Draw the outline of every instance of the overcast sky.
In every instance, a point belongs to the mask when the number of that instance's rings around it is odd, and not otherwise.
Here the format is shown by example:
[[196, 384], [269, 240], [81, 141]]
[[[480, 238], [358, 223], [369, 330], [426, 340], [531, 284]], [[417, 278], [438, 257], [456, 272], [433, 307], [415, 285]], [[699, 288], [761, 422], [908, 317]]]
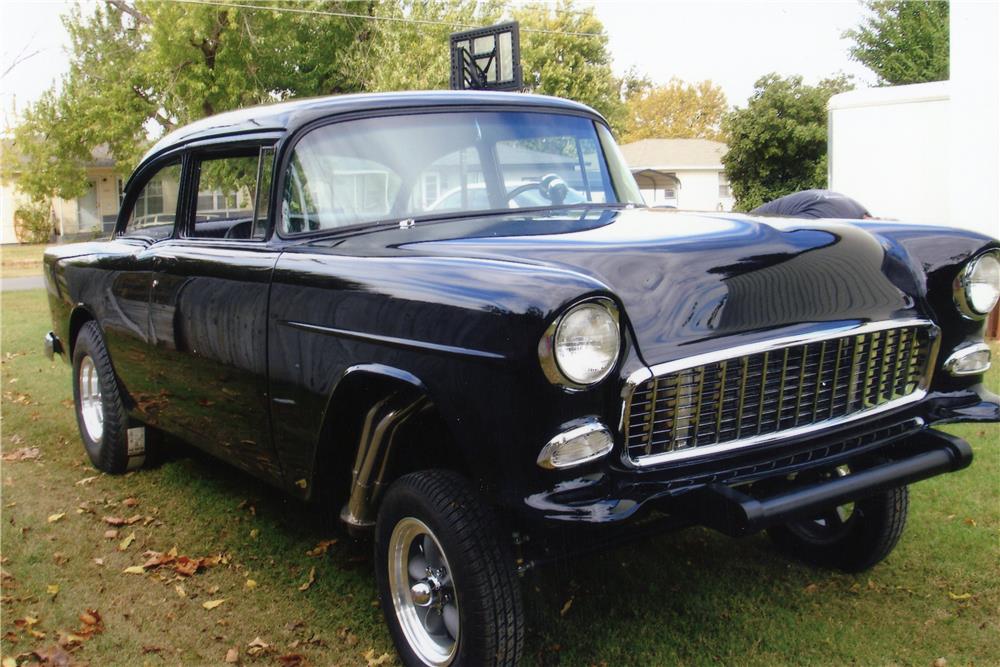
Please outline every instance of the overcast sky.
[[[856, 0], [812, 0], [764, 2], [760, 0], [701, 1], [581, 0], [581, 4], [593, 4], [608, 32], [615, 70], [620, 73], [633, 65], [659, 83], [668, 81], [672, 76], [689, 81], [711, 79], [722, 86], [731, 105], [744, 105], [756, 79], [765, 73], [802, 74], [810, 84], [839, 71], [854, 75], [860, 86], [871, 82], [872, 74], [847, 56], [848, 43], [840, 37], [843, 31], [858, 24], [863, 10]], [[58, 18], [73, 5], [62, 0], [7, 0], [0, 3], [0, 74], [18, 58], [30, 56], [0, 79], [3, 116], [9, 114], [15, 97], [18, 110], [35, 99], [66, 70], [67, 35]]]

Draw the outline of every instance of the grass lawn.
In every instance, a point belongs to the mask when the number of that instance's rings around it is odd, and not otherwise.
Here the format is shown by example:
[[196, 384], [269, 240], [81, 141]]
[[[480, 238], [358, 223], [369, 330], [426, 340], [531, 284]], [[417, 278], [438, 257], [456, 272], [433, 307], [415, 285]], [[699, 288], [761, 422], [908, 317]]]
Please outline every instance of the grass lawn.
[[42, 267], [42, 257], [46, 244], [2, 244], [0, 248], [0, 277], [5, 278], [41, 275]]
[[[4, 293], [2, 311], [2, 450], [5, 457], [23, 448], [39, 448], [39, 458], [2, 463], [2, 653], [5, 658], [51, 646], [71, 633], [99, 626], [102, 631], [80, 639], [72, 659], [95, 665], [223, 664], [234, 647], [242, 664], [289, 664], [336, 665], [396, 664], [377, 604], [368, 546], [329, 532], [320, 514], [205, 456], [187, 451], [154, 468], [116, 478], [97, 474], [80, 446], [72, 409], [69, 367], [43, 357], [40, 343], [50, 324], [43, 292]], [[970, 469], [912, 486], [910, 524], [896, 552], [874, 570], [855, 576], [821, 571], [781, 559], [762, 535], [734, 541], [699, 528], [528, 574], [524, 581], [528, 626], [528, 665], [929, 665], [944, 657], [951, 666], [1000, 664], [1000, 430], [997, 425], [965, 425], [947, 429], [972, 441], [978, 459]], [[165, 552], [176, 546], [179, 555], [223, 558], [216, 564], [186, 578], [162, 568], [141, 574], [123, 572], [145, 562], [145, 550]], [[338, 538], [325, 555], [306, 554], [323, 538]], [[102, 519], [135, 517], [133, 524], [114, 528]], [[1000, 388], [1000, 371], [989, 376], [992, 388]], [[209, 610], [204, 603], [225, 600]]]

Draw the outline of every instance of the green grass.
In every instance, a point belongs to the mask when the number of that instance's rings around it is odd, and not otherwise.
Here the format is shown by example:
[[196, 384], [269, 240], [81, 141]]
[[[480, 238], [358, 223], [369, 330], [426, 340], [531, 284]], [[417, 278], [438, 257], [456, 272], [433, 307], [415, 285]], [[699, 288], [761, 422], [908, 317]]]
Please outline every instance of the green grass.
[[5, 244], [0, 246], [0, 277], [5, 278], [41, 275], [42, 267], [42, 256], [47, 244]]
[[[95, 475], [80, 445], [72, 412], [69, 368], [60, 361], [49, 363], [41, 353], [41, 337], [50, 326], [43, 292], [5, 293], [2, 306], [2, 451], [6, 455], [22, 447], [39, 447], [40, 460], [2, 463], [2, 553], [3, 557], [2, 652], [5, 658], [51, 644], [60, 631], [74, 631], [85, 608], [98, 609], [105, 629], [77, 649], [75, 659], [97, 665], [221, 664], [228, 649], [239, 645], [244, 664], [276, 664], [279, 654], [301, 653], [314, 665], [368, 665], [365, 655], [394, 654], [377, 605], [369, 549], [341, 535], [326, 557], [310, 558], [305, 552], [331, 533], [319, 513], [206, 456], [184, 450], [156, 468], [119, 477], [100, 476], [85, 485], [77, 482]], [[691, 530], [530, 573], [524, 580], [528, 625], [528, 665], [928, 665], [941, 656], [951, 665], [1000, 664], [1000, 430], [993, 424], [948, 427], [974, 444], [977, 460], [970, 469], [912, 486], [910, 524], [897, 550], [873, 571], [855, 576], [814, 569], [779, 558], [763, 535], [734, 541], [704, 530]], [[142, 564], [144, 550], [166, 551], [175, 546], [189, 557], [225, 554], [229, 561], [179, 582], [171, 576], [122, 574], [127, 566]], [[145, 517], [112, 540], [104, 539], [103, 515]], [[258, 657], [247, 655], [246, 645], [258, 636], [274, 650]], [[29, 615], [46, 638], [36, 639], [13, 623]], [[297, 590], [314, 566], [317, 580], [307, 591]], [[136, 539], [125, 551], [117, 551], [120, 540], [134, 531]], [[225, 598], [215, 610], [204, 610], [202, 602]], [[1000, 387], [1000, 372], [992, 371], [988, 383]], [[135, 508], [122, 505], [129, 496], [139, 500]], [[51, 524], [46, 519], [60, 512], [66, 516]], [[49, 585], [60, 586], [54, 597], [47, 592]]]

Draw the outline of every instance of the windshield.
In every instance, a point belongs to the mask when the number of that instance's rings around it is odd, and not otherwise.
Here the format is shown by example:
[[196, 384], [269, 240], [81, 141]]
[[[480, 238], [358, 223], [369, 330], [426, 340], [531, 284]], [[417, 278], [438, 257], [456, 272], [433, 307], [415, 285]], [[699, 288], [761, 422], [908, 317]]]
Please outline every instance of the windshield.
[[617, 165], [617, 155], [605, 156], [605, 145], [611, 140], [607, 129], [584, 117], [546, 113], [521, 112], [465, 112], [391, 116], [334, 123], [312, 131], [296, 144], [286, 173], [280, 227], [286, 235], [374, 222], [469, 212], [575, 205], [643, 204], [630, 173]]

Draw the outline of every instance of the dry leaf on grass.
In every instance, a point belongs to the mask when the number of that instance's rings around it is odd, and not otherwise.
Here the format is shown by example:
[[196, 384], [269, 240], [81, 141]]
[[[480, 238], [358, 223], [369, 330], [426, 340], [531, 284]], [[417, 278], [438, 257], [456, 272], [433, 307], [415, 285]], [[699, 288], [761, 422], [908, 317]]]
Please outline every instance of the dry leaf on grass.
[[949, 591], [948, 595], [952, 600], [957, 601], [961, 601], [968, 600], [972, 598], [972, 593], [967, 593], [957, 594]]
[[573, 603], [573, 599], [571, 596], [564, 604], [560, 611], [560, 616], [565, 616], [570, 609]]
[[245, 583], [245, 588], [248, 590], [253, 590], [257, 587], [257, 583], [255, 580], [251, 579], [247, 579]]
[[59, 585], [55, 584], [51, 584], [47, 586], [47, 593], [53, 600], [57, 596], [60, 590]]
[[47, 521], [49, 523], [54, 523], [61, 520], [65, 517], [65, 513], [57, 513], [48, 516]]
[[223, 604], [227, 600], [223, 599], [217, 599], [215, 600], [207, 601], [202, 604], [203, 608], [207, 610], [211, 610], [216, 608]]
[[87, 477], [75, 482], [75, 485], [85, 485], [91, 483], [100, 476], [96, 475]]
[[140, 574], [140, 575], [145, 573], [145, 569], [141, 566], [131, 566], [124, 569], [122, 573], [131, 574]]
[[271, 646], [265, 642], [258, 636], [247, 645], [247, 654], [251, 656], [257, 656], [271, 651]]
[[392, 655], [388, 653], [384, 653], [376, 657], [374, 648], [367, 651], [363, 656], [367, 662], [367, 667], [376, 667], [390, 663], [392, 660]]
[[2, 459], [5, 461], [16, 461], [35, 460], [41, 457], [41, 452], [39, 448], [35, 447], [22, 447], [9, 454], [3, 455]]
[[104, 536], [105, 539], [117, 539], [119, 535], [119, 531], [116, 529], [109, 529], [105, 531]]
[[327, 553], [329, 547], [334, 545], [338, 542], [335, 538], [328, 540], [321, 540], [314, 548], [307, 551], [306, 555], [310, 557], [317, 557]]
[[295, 653], [277, 656], [276, 660], [281, 667], [303, 667], [307, 664], [305, 656], [301, 654]]
[[239, 647], [231, 647], [226, 653], [224, 660], [227, 663], [231, 664], [235, 664], [239, 662]]
[[134, 532], [132, 532], [120, 542], [117, 548], [119, 551], [123, 552], [127, 550], [135, 540], [136, 536]]
[[307, 580], [302, 584], [298, 588], [299, 591], [304, 591], [308, 590], [315, 581], [315, 567], [311, 567]]

